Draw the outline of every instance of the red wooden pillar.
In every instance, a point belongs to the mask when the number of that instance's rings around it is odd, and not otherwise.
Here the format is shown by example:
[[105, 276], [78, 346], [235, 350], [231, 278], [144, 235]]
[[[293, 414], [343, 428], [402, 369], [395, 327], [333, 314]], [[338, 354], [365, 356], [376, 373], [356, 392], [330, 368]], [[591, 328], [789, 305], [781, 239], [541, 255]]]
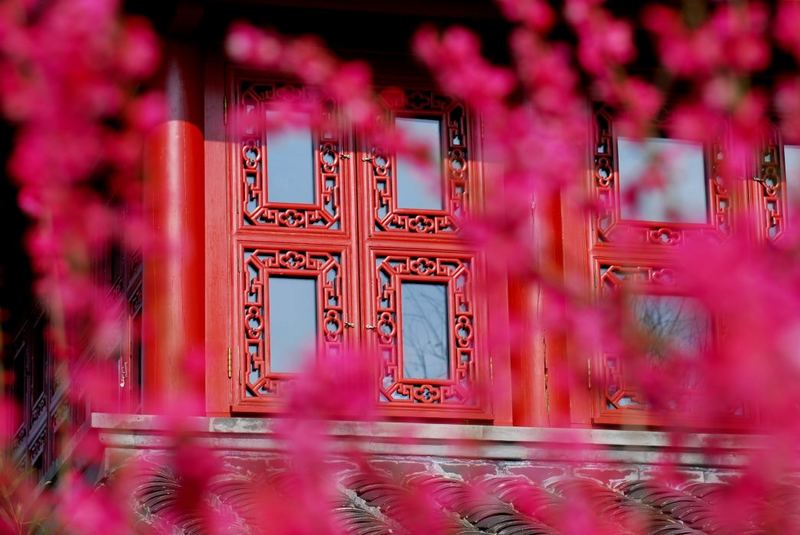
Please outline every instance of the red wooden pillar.
[[570, 405], [569, 390], [569, 366], [566, 360], [565, 335], [553, 326], [553, 321], [545, 315], [556, 315], [564, 303], [551, 291], [565, 283], [562, 243], [565, 237], [562, 231], [562, 206], [559, 191], [542, 190], [535, 193], [532, 209], [532, 232], [528, 238], [535, 246], [534, 268], [537, 276], [525, 271], [511, 275], [509, 282], [509, 309], [512, 322], [519, 330], [512, 347], [513, 406], [514, 424], [518, 426], [550, 427], [567, 425]]
[[181, 400], [182, 410], [199, 411], [184, 404], [190, 399], [202, 401], [204, 378], [202, 351], [204, 318], [203, 189], [204, 180], [203, 83], [202, 59], [187, 43], [166, 43], [163, 80], [167, 106], [167, 118], [150, 133], [145, 145], [145, 172], [146, 196], [152, 228], [158, 241], [155, 248], [145, 257], [144, 310], [143, 405], [145, 412], [160, 412], [162, 404]]

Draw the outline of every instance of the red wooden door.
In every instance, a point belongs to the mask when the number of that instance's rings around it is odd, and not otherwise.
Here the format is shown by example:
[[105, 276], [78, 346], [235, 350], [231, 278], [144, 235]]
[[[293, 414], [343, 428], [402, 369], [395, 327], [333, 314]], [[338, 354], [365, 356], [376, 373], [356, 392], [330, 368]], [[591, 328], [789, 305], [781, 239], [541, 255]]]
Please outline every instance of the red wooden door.
[[[392, 122], [412, 138], [419, 137], [434, 155], [433, 182], [421, 180], [420, 163], [396, 155], [346, 125], [332, 126], [336, 103], [316, 101], [312, 91], [232, 69], [226, 88], [231, 110], [242, 110], [229, 120], [236, 137], [226, 138], [225, 149], [210, 147], [207, 192], [222, 192], [216, 172], [225, 153], [224, 176], [228, 206], [226, 226], [209, 220], [210, 244], [224, 243], [230, 261], [223, 267], [207, 265], [207, 270], [232, 281], [230, 288], [210, 290], [207, 339], [212, 349], [223, 332], [230, 338], [228, 364], [230, 410], [237, 413], [272, 412], [280, 408], [283, 392], [304, 367], [301, 354], [325, 364], [327, 356], [362, 347], [375, 357], [371, 395], [384, 415], [493, 420], [499, 408], [493, 400], [486, 336], [486, 297], [477, 291], [483, 276], [483, 260], [479, 252], [469, 249], [458, 234], [460, 217], [481, 201], [481, 170], [475, 126], [460, 103], [428, 91], [408, 90], [399, 102], [385, 102], [383, 121]], [[293, 108], [321, 109], [323, 117], [310, 127], [297, 124], [281, 131], [268, 130], [270, 111], [291, 101]], [[221, 411], [224, 387], [211, 377], [209, 412]], [[218, 359], [209, 358], [208, 374], [219, 377], [224, 373]], [[226, 321], [221, 316], [221, 304], [231, 311]], [[219, 215], [220, 209], [207, 199], [206, 206]]]
[[[462, 103], [426, 90], [405, 90], [402, 100], [384, 101], [384, 119], [416, 141], [422, 140], [433, 157], [430, 171], [435, 183], [416, 181], [412, 163], [373, 144], [369, 138], [360, 139], [359, 193], [362, 197], [358, 228], [361, 247], [362, 307], [367, 345], [377, 357], [376, 397], [387, 415], [493, 419], [488, 351], [486, 344], [486, 295], [476, 290], [481, 284], [483, 260], [478, 252], [467, 248], [458, 232], [461, 218], [480, 203], [482, 181], [476, 129]], [[420, 318], [423, 306], [435, 314]]]
[[[621, 299], [626, 313], [611, 328], [630, 331], [634, 337], [645, 339], [647, 344], [632, 350], [659, 370], [659, 359], [668, 354], [699, 355], [718, 335], [720, 318], [710, 317], [697, 299], [686, 296], [675, 266], [686, 244], [703, 240], [726, 240], [732, 233], [743, 231], [736, 228], [734, 215], [743, 209], [744, 185], [723, 180], [719, 168], [726, 153], [722, 143], [706, 145], [664, 138], [629, 140], [616, 135], [612, 118], [602, 109], [597, 115], [592, 134], [592, 163], [588, 183], [590, 195], [598, 208], [592, 213], [575, 216], [568, 226], [571, 248], [569, 255], [575, 262], [571, 268], [579, 270], [588, 281], [588, 289], [594, 300]], [[583, 423], [641, 425], [660, 425], [664, 419], [655, 414], [633, 379], [631, 355], [624, 356], [616, 350], [600, 350], [592, 356], [572, 348], [573, 369], [585, 369], [585, 381], [575, 381], [572, 390], [573, 421]], [[684, 407], [693, 399], [691, 373], [688, 369], [678, 380], [687, 384], [674, 405]], [[654, 178], [654, 164], [666, 184], [650, 195], [645, 187], [636, 193], [637, 182]], [[691, 416], [681, 408], [674, 419], [691, 425]], [[741, 419], [745, 409], [733, 408], [730, 420]], [[684, 165], [676, 171], [669, 166]], [[676, 195], [670, 207], [670, 195]]]

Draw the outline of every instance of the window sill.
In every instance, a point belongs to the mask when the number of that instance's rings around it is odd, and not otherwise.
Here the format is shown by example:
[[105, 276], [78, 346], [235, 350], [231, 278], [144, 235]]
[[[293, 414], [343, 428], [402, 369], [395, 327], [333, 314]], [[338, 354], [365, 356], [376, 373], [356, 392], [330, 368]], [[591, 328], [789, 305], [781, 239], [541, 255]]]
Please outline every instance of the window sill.
[[[332, 450], [344, 453], [355, 448], [367, 454], [401, 456], [423, 456], [470, 459], [599, 463], [624, 463], [657, 465], [669, 463], [684, 466], [723, 467], [736, 468], [746, 464], [749, 452], [765, 447], [767, 438], [762, 436], [700, 433], [687, 435], [680, 447], [673, 446], [670, 433], [653, 431], [537, 428], [428, 423], [339, 421], [330, 423], [329, 434], [334, 440]], [[277, 419], [236, 417], [192, 417], [183, 421], [185, 434], [195, 439], [198, 444], [215, 450], [247, 452], [278, 452], [286, 448], [276, 430]], [[165, 417], [148, 415], [92, 413], [92, 424], [105, 448], [121, 454], [131, 450], [163, 450], [172, 448], [175, 422]]]

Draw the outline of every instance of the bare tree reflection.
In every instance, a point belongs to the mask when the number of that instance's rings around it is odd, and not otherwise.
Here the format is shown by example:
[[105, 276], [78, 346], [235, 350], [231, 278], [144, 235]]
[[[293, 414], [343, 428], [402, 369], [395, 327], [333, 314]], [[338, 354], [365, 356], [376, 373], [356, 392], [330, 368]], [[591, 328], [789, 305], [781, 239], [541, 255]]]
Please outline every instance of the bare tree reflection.
[[686, 356], [692, 356], [707, 351], [710, 338], [710, 325], [708, 315], [695, 299], [679, 296], [647, 295], [637, 295], [631, 299], [631, 311], [640, 333], [646, 341], [646, 354], [656, 360], [662, 360], [677, 353]]
[[443, 284], [417, 283], [406, 282], [401, 284], [402, 310], [403, 377], [410, 378], [444, 379], [449, 377], [448, 313], [447, 306], [447, 286]]
[[636, 295], [631, 300], [631, 311], [639, 339], [642, 341], [642, 353], [656, 365], [672, 365], [681, 366], [681, 382], [682, 388], [692, 389], [698, 386], [698, 378], [691, 361], [697, 362], [697, 357], [706, 353], [710, 347], [712, 336], [711, 322], [707, 312], [696, 299], [680, 296], [652, 295]]

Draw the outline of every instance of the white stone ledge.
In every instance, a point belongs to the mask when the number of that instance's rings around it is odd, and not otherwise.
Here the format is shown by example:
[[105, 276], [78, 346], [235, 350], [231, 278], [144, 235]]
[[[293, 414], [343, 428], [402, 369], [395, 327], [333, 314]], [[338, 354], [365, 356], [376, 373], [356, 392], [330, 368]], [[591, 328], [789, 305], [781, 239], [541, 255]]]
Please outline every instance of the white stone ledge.
[[[651, 464], [674, 463], [680, 465], [702, 467], [735, 467], [744, 465], [749, 454], [766, 446], [766, 436], [699, 433], [685, 435], [680, 445], [676, 447], [669, 432], [593, 429], [568, 429], [397, 422], [341, 422], [320, 423], [328, 426], [328, 434], [333, 437], [332, 448], [343, 453], [357, 447], [360, 451], [378, 455], [481, 459], [496, 461], [606, 462], [632, 464]], [[184, 431], [200, 444], [221, 451], [280, 452], [287, 447], [276, 432], [276, 418], [210, 417], [192, 417], [180, 421]], [[116, 450], [162, 450], [171, 448], [175, 422], [162, 416], [144, 415], [93, 413], [92, 426], [98, 430], [101, 442], [108, 448]]]

